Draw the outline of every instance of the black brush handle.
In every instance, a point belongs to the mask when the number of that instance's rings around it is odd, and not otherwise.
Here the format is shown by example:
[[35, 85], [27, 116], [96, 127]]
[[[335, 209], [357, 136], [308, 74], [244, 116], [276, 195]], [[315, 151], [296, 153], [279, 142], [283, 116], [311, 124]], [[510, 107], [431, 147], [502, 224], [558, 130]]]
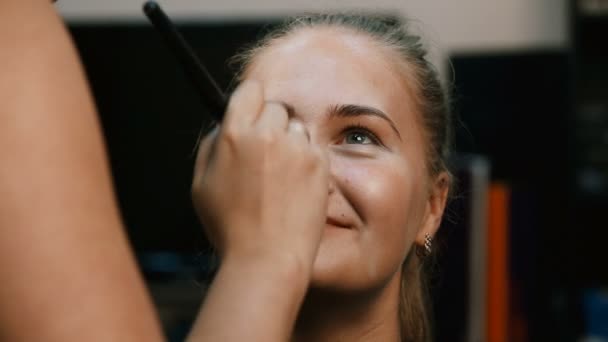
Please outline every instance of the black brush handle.
[[169, 18], [155, 1], [147, 1], [143, 6], [143, 11], [156, 29], [161, 35], [174, 53], [187, 76], [193, 84], [213, 117], [216, 121], [221, 122], [226, 110], [227, 102], [226, 97], [208, 71], [193, 50], [173, 24]]

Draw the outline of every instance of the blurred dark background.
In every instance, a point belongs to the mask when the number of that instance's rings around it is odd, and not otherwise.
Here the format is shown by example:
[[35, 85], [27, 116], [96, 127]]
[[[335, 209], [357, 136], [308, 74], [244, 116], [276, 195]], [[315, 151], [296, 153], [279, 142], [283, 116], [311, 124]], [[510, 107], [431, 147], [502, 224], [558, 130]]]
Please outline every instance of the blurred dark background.
[[[471, 197], [478, 191], [472, 159], [487, 165], [487, 182], [507, 184], [510, 190], [509, 251], [510, 299], [511, 310], [517, 309], [524, 331], [511, 336], [510, 341], [577, 341], [591, 337], [608, 339], [607, 299], [608, 271], [605, 243], [608, 239], [608, 227], [603, 217], [608, 207], [608, 12], [600, 1], [571, 1], [564, 5], [569, 39], [565, 46], [530, 46], [507, 49], [480, 46], [473, 49], [448, 49], [439, 66], [448, 80], [454, 75], [453, 101], [456, 115], [455, 170], [461, 181], [461, 196], [452, 202], [450, 211], [457, 213], [455, 221], [444, 222], [442, 245], [434, 287], [437, 341], [472, 341], [470, 321], [475, 312], [468, 306], [472, 279], [469, 258], [471, 251]], [[197, 137], [210, 126], [209, 116], [196, 93], [156, 33], [143, 21], [80, 20], [70, 21], [70, 28], [84, 63], [96, 101], [107, 140], [117, 192], [128, 233], [157, 304], [169, 338], [180, 341], [186, 331], [203, 295], [204, 281], [212, 271], [214, 261], [190, 204], [190, 184]], [[217, 80], [225, 88], [233, 76], [226, 59], [279, 21], [279, 17], [231, 20], [180, 20], [178, 26]]]

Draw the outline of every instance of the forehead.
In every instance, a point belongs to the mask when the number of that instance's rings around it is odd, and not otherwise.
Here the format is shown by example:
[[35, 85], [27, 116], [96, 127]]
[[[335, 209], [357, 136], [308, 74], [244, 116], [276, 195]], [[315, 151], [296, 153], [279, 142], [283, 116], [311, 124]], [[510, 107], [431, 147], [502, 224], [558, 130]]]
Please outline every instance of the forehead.
[[299, 114], [322, 112], [324, 107], [336, 104], [359, 104], [375, 107], [387, 113], [397, 123], [411, 120], [413, 103], [403, 72], [399, 70], [398, 64], [387, 48], [383, 48], [369, 37], [346, 29], [323, 27], [301, 29], [272, 44], [255, 57], [244, 76], [261, 81], [264, 85], [266, 99], [271, 100], [283, 101], [295, 107]]

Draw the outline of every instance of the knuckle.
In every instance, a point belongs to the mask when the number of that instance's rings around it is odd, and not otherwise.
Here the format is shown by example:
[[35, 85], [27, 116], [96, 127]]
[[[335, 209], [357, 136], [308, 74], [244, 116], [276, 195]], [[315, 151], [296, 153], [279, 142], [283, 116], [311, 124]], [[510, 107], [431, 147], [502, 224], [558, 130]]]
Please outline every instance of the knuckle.
[[263, 146], [268, 147], [276, 145], [279, 139], [278, 134], [275, 132], [271, 130], [265, 130], [261, 132], [260, 132], [258, 136], [258, 139], [261, 143]]
[[221, 140], [231, 146], [238, 144], [242, 137], [242, 133], [235, 128], [233, 127], [226, 127], [226, 129], [222, 131], [221, 135], [220, 136]]

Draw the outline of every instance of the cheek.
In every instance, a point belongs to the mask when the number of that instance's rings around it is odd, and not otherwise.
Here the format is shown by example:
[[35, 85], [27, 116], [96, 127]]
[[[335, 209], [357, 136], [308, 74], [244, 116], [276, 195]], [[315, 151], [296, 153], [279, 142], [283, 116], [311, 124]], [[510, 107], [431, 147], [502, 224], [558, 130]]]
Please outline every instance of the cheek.
[[380, 272], [385, 272], [398, 267], [409, 249], [415, 237], [419, 218], [420, 205], [419, 189], [421, 185], [417, 177], [415, 166], [396, 158], [379, 160], [355, 160], [350, 162], [344, 162], [344, 168], [341, 174], [343, 178], [345, 195], [365, 224], [360, 233], [360, 247], [370, 261], [370, 267], [378, 267]]

